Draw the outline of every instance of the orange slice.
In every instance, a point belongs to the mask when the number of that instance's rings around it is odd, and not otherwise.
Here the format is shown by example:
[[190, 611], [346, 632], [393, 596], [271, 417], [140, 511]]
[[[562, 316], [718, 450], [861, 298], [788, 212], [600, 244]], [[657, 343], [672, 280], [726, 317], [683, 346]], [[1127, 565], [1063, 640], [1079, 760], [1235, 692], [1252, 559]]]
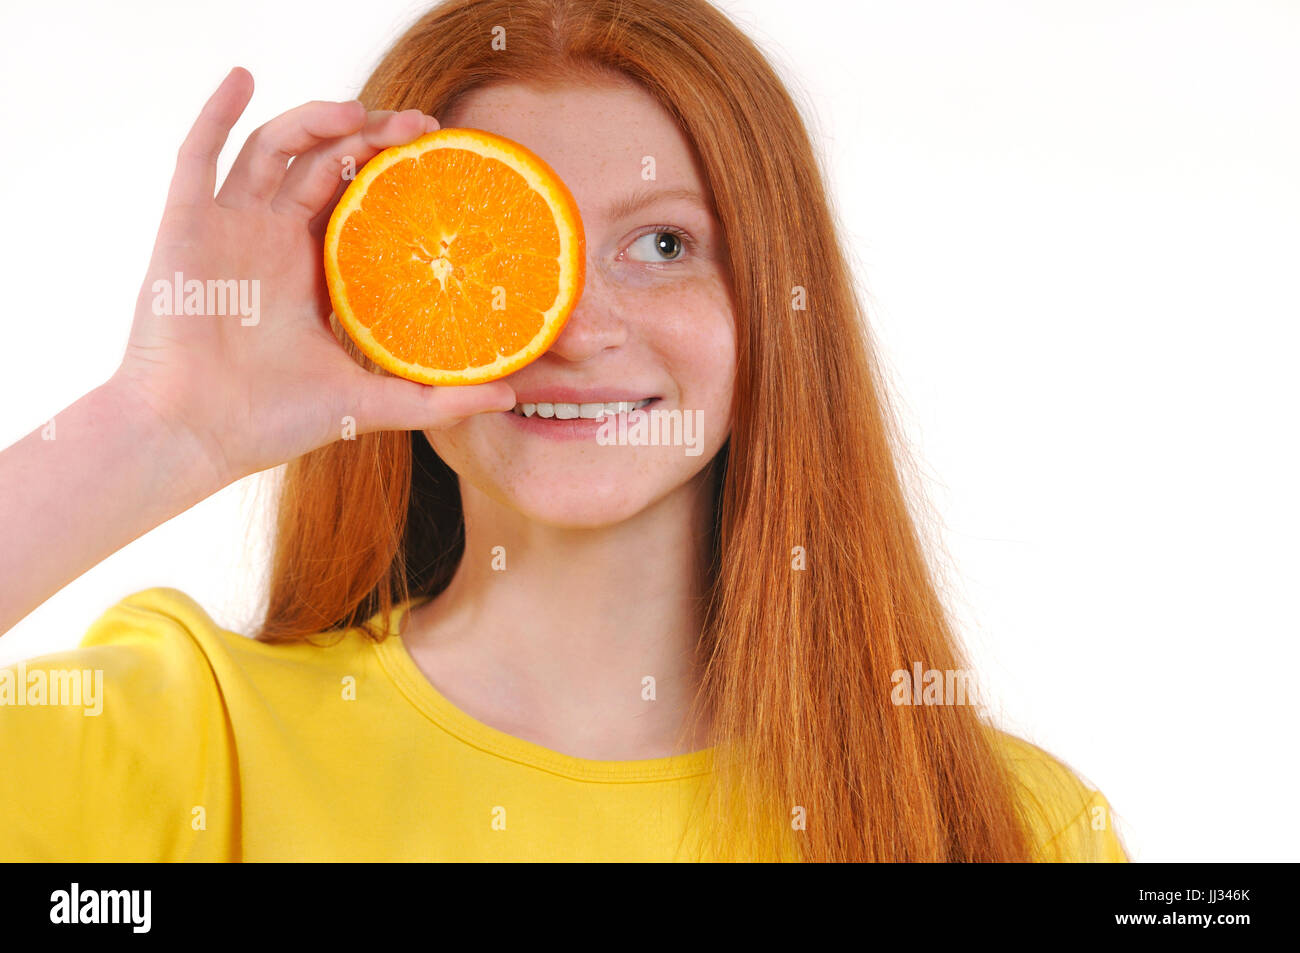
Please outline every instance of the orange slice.
[[581, 293], [585, 274], [585, 236], [576, 203], [562, 180], [543, 160], [516, 142], [479, 129], [439, 129], [410, 143], [385, 150], [366, 163], [343, 194], [330, 219], [324, 241], [325, 271], [330, 297], [341, 326], [369, 358], [395, 375], [427, 384], [464, 385], [499, 379], [536, 359], [555, 341]]

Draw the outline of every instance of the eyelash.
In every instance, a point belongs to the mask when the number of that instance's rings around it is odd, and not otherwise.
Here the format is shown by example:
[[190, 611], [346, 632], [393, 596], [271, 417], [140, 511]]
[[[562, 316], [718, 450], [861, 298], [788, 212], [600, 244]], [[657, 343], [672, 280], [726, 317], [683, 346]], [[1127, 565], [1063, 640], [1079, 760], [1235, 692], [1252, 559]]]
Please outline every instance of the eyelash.
[[634, 239], [633, 244], [648, 235], [656, 235], [662, 233], [672, 234], [678, 238], [682, 246], [678, 258], [653, 262], [646, 262], [640, 264], [667, 265], [672, 265], [684, 259], [687, 253], [695, 251], [695, 241], [689, 234], [679, 227], [668, 225], [655, 225], [643, 232]]

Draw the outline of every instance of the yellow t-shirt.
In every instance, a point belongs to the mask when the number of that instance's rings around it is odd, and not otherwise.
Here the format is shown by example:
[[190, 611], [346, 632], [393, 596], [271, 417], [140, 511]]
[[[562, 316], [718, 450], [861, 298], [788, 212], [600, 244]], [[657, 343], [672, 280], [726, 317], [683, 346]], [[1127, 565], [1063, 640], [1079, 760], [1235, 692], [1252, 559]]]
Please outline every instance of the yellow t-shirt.
[[[493, 729], [450, 704], [423, 676], [396, 633], [378, 644], [357, 629], [342, 633], [333, 644], [267, 645], [219, 628], [193, 599], [174, 589], [153, 587], [122, 600], [91, 625], [79, 648], [0, 669], [0, 861], [237, 860], [659, 861], [700, 859], [688, 813], [710, 770], [711, 751], [637, 761], [597, 761], [568, 756]], [[1040, 749], [1002, 733], [1035, 817], [1040, 860], [1125, 860], [1105, 799]]]

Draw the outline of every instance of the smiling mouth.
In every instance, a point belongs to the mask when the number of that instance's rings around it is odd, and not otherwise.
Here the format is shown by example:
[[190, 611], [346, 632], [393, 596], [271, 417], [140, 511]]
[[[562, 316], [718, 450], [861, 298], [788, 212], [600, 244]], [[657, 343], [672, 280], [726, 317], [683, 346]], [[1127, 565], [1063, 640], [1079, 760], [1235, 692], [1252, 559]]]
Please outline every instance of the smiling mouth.
[[527, 417], [537, 416], [546, 419], [597, 419], [602, 417], [628, 413], [643, 408], [658, 398], [648, 398], [637, 401], [622, 401], [579, 403], [519, 403], [511, 410], [516, 416]]

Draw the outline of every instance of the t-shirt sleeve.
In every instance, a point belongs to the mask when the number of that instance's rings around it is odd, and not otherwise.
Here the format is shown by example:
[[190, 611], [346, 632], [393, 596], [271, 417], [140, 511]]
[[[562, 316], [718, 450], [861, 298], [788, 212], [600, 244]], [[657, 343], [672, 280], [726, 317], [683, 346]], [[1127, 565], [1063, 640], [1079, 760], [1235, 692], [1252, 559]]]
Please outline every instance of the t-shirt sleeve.
[[1064, 764], [1046, 751], [1022, 739], [1006, 735], [1005, 745], [1022, 811], [1031, 832], [1035, 860], [1041, 862], [1127, 862], [1129, 858], [1117, 831], [1111, 806], [1101, 792], [1089, 786]]
[[233, 749], [221, 691], [204, 647], [216, 636], [198, 620], [207, 618], [188, 597], [174, 589], [152, 589], [124, 599], [93, 623], [77, 649], [9, 665], [0, 671], [0, 861], [139, 861], [228, 859], [236, 848], [232, 791]]

